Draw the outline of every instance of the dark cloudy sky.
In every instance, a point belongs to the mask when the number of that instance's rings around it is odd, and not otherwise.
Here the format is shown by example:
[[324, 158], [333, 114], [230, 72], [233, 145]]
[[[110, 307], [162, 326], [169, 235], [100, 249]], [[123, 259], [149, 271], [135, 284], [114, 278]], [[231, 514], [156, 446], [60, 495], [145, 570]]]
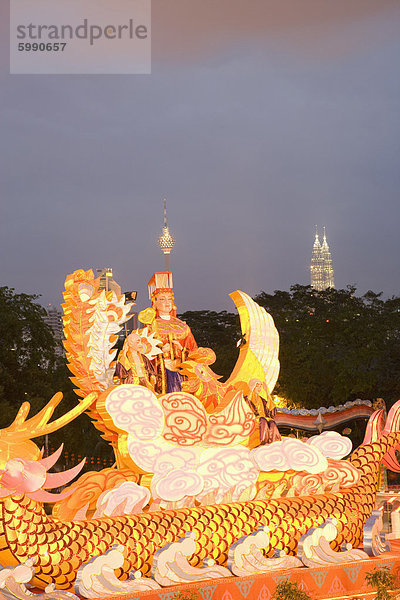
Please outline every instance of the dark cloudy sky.
[[163, 269], [163, 260], [156, 241], [162, 227], [162, 198], [167, 197], [169, 225], [177, 240], [172, 259], [178, 309], [234, 309], [226, 295], [237, 288], [253, 293], [287, 288], [294, 283], [309, 284], [309, 265], [315, 224], [326, 226], [332, 252], [337, 288], [356, 283], [360, 293], [370, 290], [399, 295], [400, 215], [399, 119], [400, 3], [396, 0], [200, 0], [153, 0], [152, 19], [153, 62], [151, 76], [29, 76], [8, 74], [8, 16], [5, 0], [1, 0], [0, 142], [1, 148], [0, 283], [24, 292], [42, 294], [42, 303], [59, 302], [65, 275], [78, 268], [111, 266], [123, 289], [139, 289], [138, 308], [146, 306], [145, 286], [153, 271]]

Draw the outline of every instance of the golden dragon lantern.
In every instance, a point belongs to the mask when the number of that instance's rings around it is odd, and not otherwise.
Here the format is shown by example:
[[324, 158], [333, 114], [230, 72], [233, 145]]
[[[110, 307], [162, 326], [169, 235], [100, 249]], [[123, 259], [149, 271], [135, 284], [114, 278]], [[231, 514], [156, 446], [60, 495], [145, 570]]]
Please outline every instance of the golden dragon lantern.
[[[28, 419], [29, 405], [24, 403], [12, 424], [0, 435], [0, 564], [17, 570], [24, 565], [39, 587], [50, 585], [91, 597], [150, 590], [179, 583], [316, 564], [322, 555], [324, 561], [360, 560], [368, 556], [357, 548], [368, 526], [372, 530], [368, 552], [377, 552], [376, 525], [368, 525], [374, 506], [380, 461], [398, 469], [394, 449], [400, 441], [400, 405], [394, 405], [382, 430], [380, 410], [371, 417], [363, 445], [349, 457], [351, 442], [333, 431], [303, 441], [286, 437], [265, 445], [259, 412], [264, 405], [272, 412], [271, 395], [279, 374], [279, 336], [271, 316], [241, 290], [231, 294], [240, 315], [242, 334], [239, 358], [229, 379], [223, 384], [211, 368], [216, 356], [211, 349], [198, 348], [188, 326], [175, 317], [170, 273], [159, 274], [160, 286], [154, 278], [153, 306], [144, 313], [145, 329], [136, 331], [120, 356], [120, 379], [128, 383], [115, 382], [116, 337], [122, 324], [129, 318], [123, 295], [101, 289], [91, 271], [78, 270], [66, 278], [63, 307], [66, 356], [80, 403], [73, 410], [53, 421], [49, 420], [62, 395], [57, 394], [39, 414]], [[47, 490], [62, 486], [78, 474], [81, 464], [65, 473], [49, 473], [62, 450], [45, 459], [32, 439], [60, 428], [85, 410], [115, 452], [116, 467], [84, 474], [58, 496]], [[167, 383], [168, 372], [176, 374], [168, 380], [180, 384], [172, 389]], [[52, 514], [44, 511], [43, 502], [53, 503]], [[353, 546], [340, 552], [343, 541]]]

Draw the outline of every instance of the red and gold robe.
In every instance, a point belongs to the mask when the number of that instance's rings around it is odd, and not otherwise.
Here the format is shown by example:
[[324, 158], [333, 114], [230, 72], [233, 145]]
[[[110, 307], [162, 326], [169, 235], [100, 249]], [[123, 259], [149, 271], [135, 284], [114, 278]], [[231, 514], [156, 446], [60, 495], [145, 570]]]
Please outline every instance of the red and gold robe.
[[[167, 393], [181, 390], [182, 377], [178, 371], [179, 364], [186, 359], [188, 353], [197, 348], [197, 344], [189, 327], [184, 321], [172, 316], [169, 320], [158, 317], [154, 320], [150, 327], [151, 332], [154, 332], [156, 338], [162, 341], [162, 346], [169, 344], [170, 348], [161, 355], [157, 356], [155, 360], [155, 365], [157, 373], [157, 380], [156, 391], [159, 393]], [[173, 342], [178, 341], [179, 345]]]

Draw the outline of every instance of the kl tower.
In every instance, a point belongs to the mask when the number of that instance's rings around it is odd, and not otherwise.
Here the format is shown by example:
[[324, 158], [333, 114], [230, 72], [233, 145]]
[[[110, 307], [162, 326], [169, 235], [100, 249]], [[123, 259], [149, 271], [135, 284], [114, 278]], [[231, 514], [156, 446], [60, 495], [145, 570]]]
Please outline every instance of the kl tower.
[[164, 255], [165, 265], [165, 271], [170, 272], [170, 253], [175, 243], [175, 239], [171, 234], [168, 227], [167, 222], [166, 203], [166, 199], [163, 200], [164, 206], [164, 224], [162, 230], [162, 235], [159, 237], [158, 242], [162, 251]]

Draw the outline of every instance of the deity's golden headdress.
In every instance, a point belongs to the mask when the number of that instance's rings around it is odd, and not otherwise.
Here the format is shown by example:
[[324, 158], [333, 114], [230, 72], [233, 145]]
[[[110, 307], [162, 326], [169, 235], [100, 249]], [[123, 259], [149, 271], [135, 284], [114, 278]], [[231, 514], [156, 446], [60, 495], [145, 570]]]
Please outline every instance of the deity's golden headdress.
[[158, 272], [154, 273], [148, 284], [149, 295], [149, 299], [153, 299], [155, 295], [161, 292], [168, 292], [173, 294], [173, 287], [172, 272]]
[[[138, 317], [141, 322], [149, 326], [154, 320], [156, 316], [156, 312], [154, 306], [157, 294], [162, 292], [171, 294], [174, 299], [173, 288], [172, 272], [158, 272], [153, 274], [148, 284], [149, 298], [152, 303], [151, 307], [147, 308], [139, 313]], [[172, 313], [173, 316], [176, 316], [176, 307], [174, 306]]]

